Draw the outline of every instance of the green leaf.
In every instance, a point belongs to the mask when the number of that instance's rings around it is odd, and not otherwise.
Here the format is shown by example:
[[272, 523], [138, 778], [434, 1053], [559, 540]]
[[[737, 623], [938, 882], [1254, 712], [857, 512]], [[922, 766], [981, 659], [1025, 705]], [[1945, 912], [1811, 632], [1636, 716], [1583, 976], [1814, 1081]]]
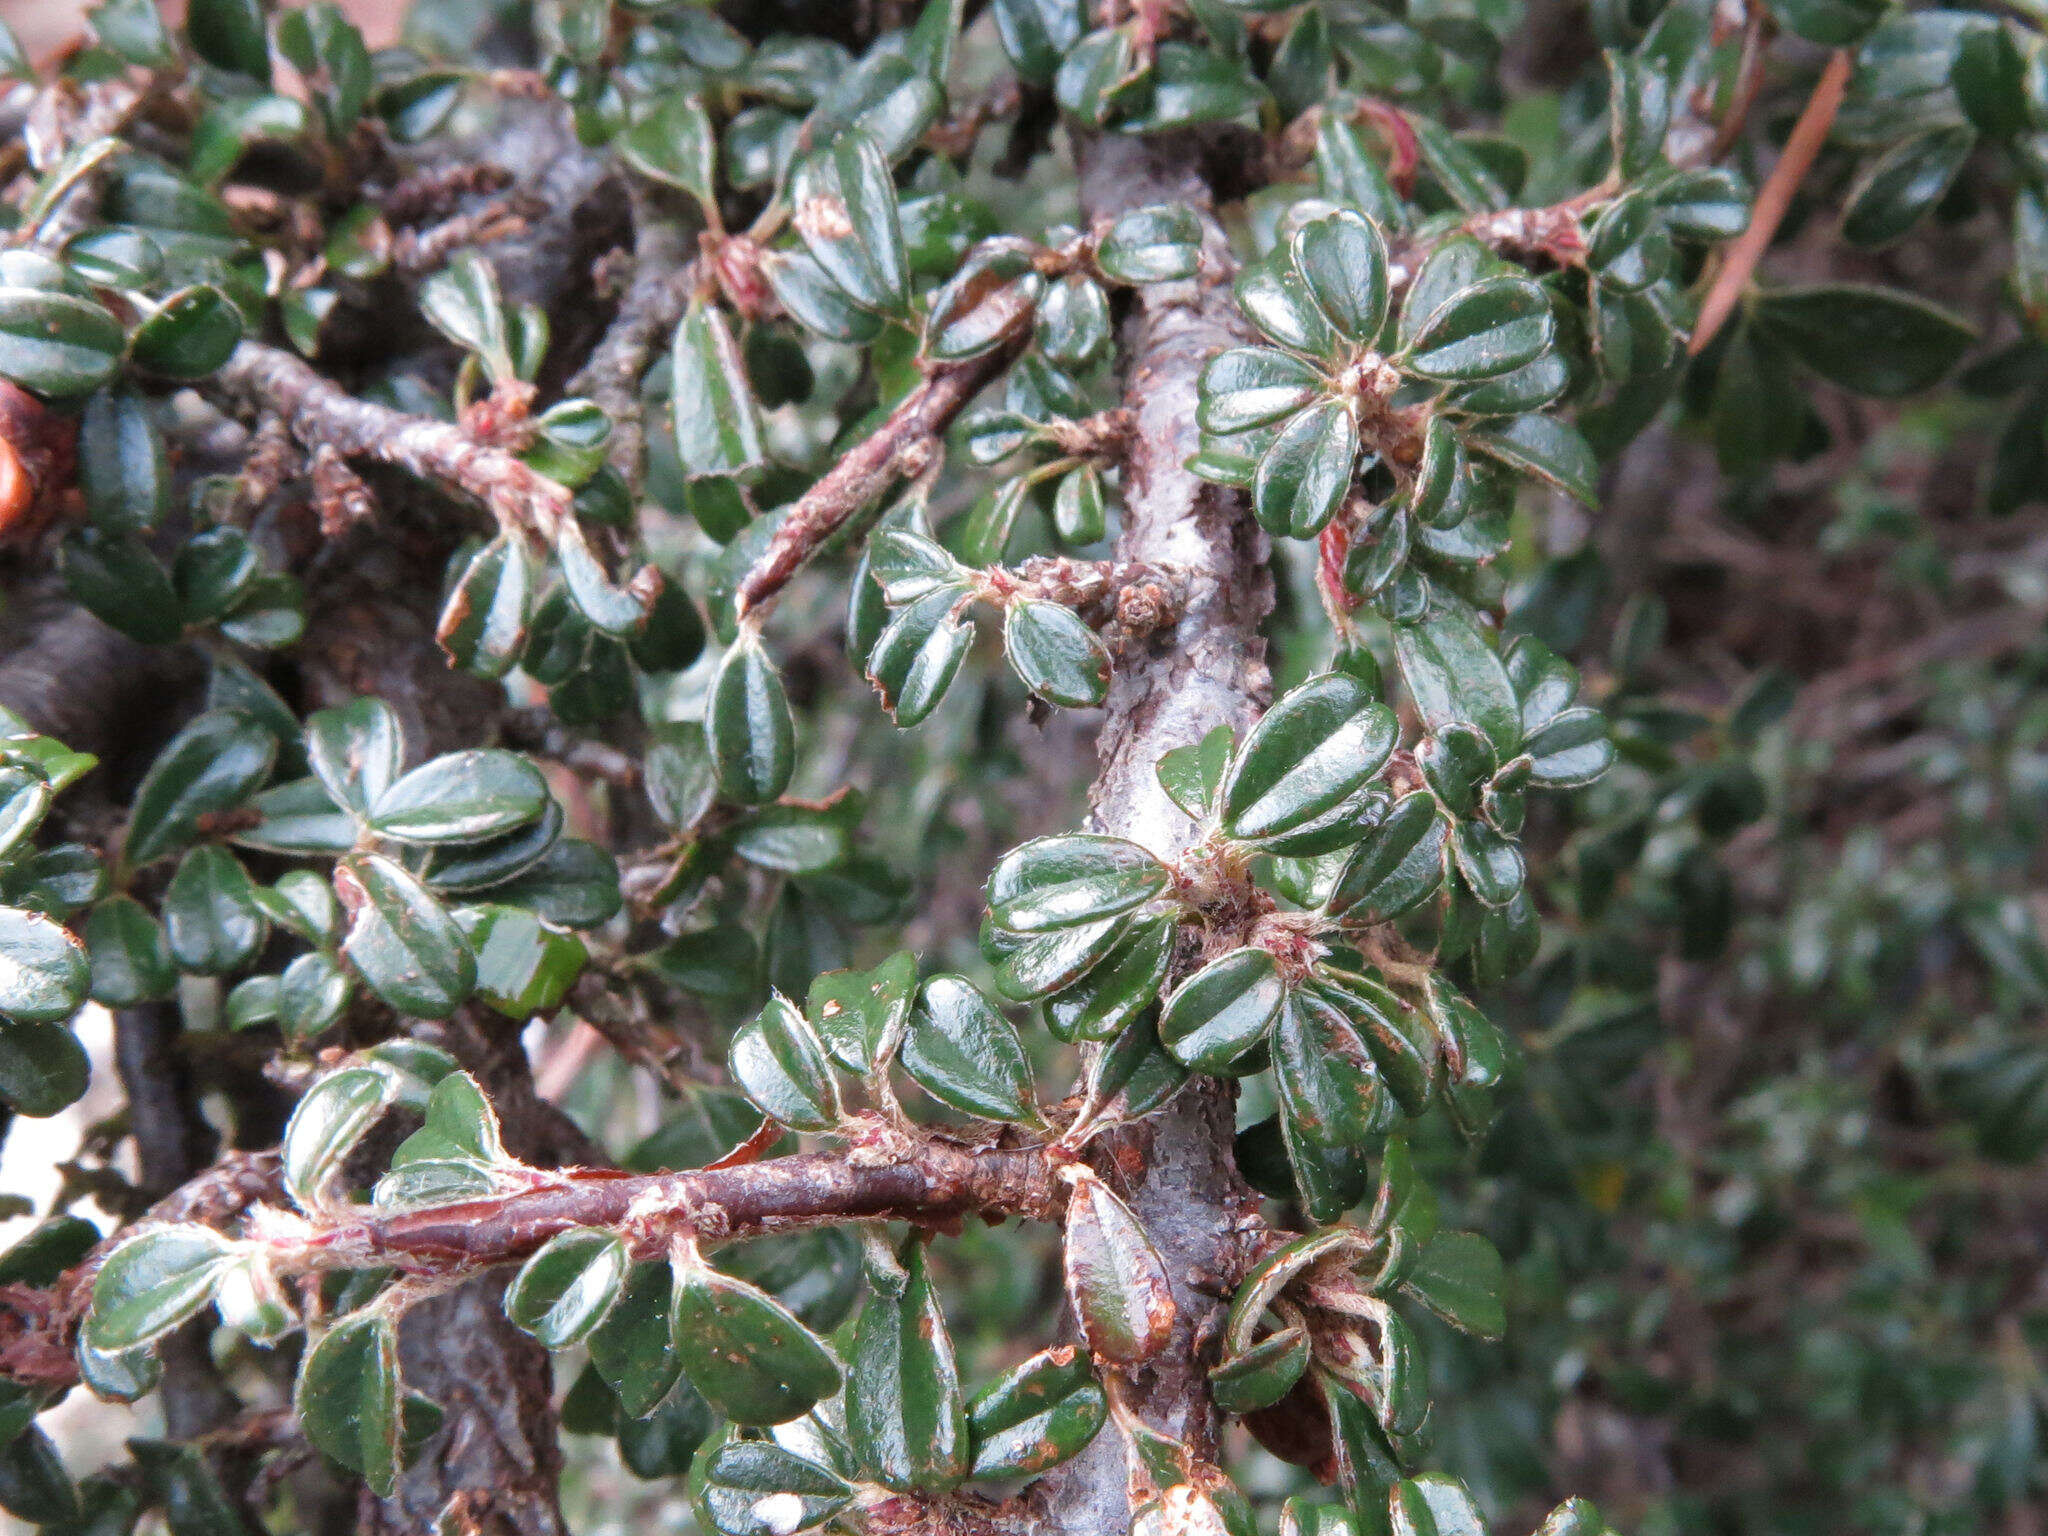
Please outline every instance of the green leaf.
[[162, 438], [156, 429], [145, 397], [131, 387], [117, 386], [94, 393], [80, 418], [78, 445], [78, 484], [93, 524], [107, 530], [122, 531], [153, 527], [168, 507], [171, 491], [170, 471]]
[[1010, 851], [998, 862], [987, 884], [987, 897], [994, 922], [1014, 932], [1036, 933], [1083, 924], [1136, 909], [1166, 890], [1170, 873], [1151, 852], [1128, 840], [1092, 834], [1069, 834], [1034, 839]]
[[1445, 1232], [1436, 1236], [1405, 1275], [1401, 1289], [1452, 1326], [1484, 1338], [1500, 1338], [1504, 1332], [1506, 1320], [1503, 1300], [1504, 1274], [1499, 1252], [1482, 1235], [1468, 1232]]
[[1379, 772], [1399, 739], [1395, 716], [1360, 680], [1343, 673], [1324, 673], [1289, 691], [1263, 716], [1237, 752], [1221, 786], [1222, 830], [1239, 841], [1256, 842], [1291, 832], [1348, 801]]
[[946, 1493], [963, 1481], [969, 1466], [969, 1438], [953, 1349], [938, 1296], [926, 1266], [926, 1244], [913, 1237], [903, 1257], [904, 1283], [894, 1294], [872, 1291], [855, 1324], [846, 1399], [847, 1434], [856, 1456], [873, 1480], [897, 1493]]
[[1348, 401], [1328, 400], [1296, 413], [1260, 460], [1253, 485], [1253, 505], [1261, 526], [1276, 536], [1307, 539], [1318, 535], [1336, 512], [1350, 488], [1360, 446], [1357, 428]]
[[342, 950], [367, 984], [387, 1004], [402, 1013], [424, 1018], [445, 1018], [472, 992], [477, 980], [476, 961], [468, 941], [440, 903], [410, 874], [389, 859], [373, 855], [345, 861], [335, 869], [335, 889], [350, 920]]
[[1639, 188], [1609, 203], [1594, 223], [1589, 240], [1588, 261], [1603, 288], [1624, 293], [1639, 293], [1662, 279], [1669, 269], [1673, 253], [1669, 233], [1652, 195]]
[[248, 76], [264, 84], [270, 79], [269, 45], [261, 0], [194, 0], [187, 12], [186, 33], [193, 50], [205, 61], [227, 71]]
[[580, 938], [549, 927], [531, 912], [514, 907], [494, 904], [464, 912], [459, 920], [476, 960], [476, 995], [490, 1007], [509, 1018], [523, 1020], [556, 1011], [588, 960], [588, 949]]
[[393, 1492], [401, 1463], [402, 1423], [396, 1326], [384, 1312], [364, 1310], [336, 1322], [307, 1352], [295, 1389], [295, 1407], [301, 1427], [317, 1449], [362, 1476], [373, 1492], [386, 1497]]
[[197, 1314], [210, 1302], [219, 1279], [235, 1256], [227, 1239], [204, 1227], [182, 1224], [153, 1228], [123, 1242], [103, 1263], [93, 1281], [91, 1308], [83, 1328], [83, 1339], [97, 1350], [119, 1352], [146, 1346]]
[[758, 1288], [694, 1261], [677, 1266], [671, 1308], [672, 1344], [686, 1376], [712, 1407], [736, 1424], [778, 1425], [801, 1415], [841, 1387], [840, 1367], [828, 1348], [779, 1303]]
[[1026, 598], [1013, 602], [1007, 613], [1004, 632], [1005, 653], [1011, 667], [1034, 695], [1057, 706], [1076, 708], [1098, 706], [1106, 696], [1110, 674], [1109, 654], [1098, 637], [1071, 609], [1052, 601]]
[[1117, 1035], [1159, 996], [1173, 958], [1176, 924], [1171, 916], [1157, 913], [1131, 924], [1107, 955], [1081, 979], [1047, 999], [1045, 1005], [1049, 1027], [1063, 1041], [1108, 1041]]
[[848, 130], [798, 163], [792, 178], [792, 222], [809, 251], [835, 283], [863, 308], [886, 313], [902, 311], [910, 293], [908, 266], [888, 163], [873, 140], [863, 133]]
[[706, 699], [705, 724], [722, 793], [743, 805], [759, 805], [775, 799], [787, 788], [795, 767], [795, 726], [783, 684], [758, 636], [744, 630], [719, 664]]
[[65, 539], [62, 554], [62, 573], [70, 594], [104, 623], [145, 644], [162, 644], [178, 639], [183, 627], [182, 611], [169, 575], [134, 531], [87, 527], [75, 529]]
[[341, 707], [317, 712], [307, 718], [304, 736], [308, 764], [335, 804], [363, 815], [385, 795], [403, 767], [404, 740], [396, 712], [380, 698], [364, 695]]
[[1883, 398], [1903, 396], [1929, 387], [1948, 374], [1976, 336], [1971, 327], [1944, 309], [1901, 292], [1853, 284], [1827, 284], [1765, 292], [1754, 299], [1751, 312], [1754, 324], [1806, 366], [1841, 388]]
[[173, 565], [173, 581], [187, 623], [201, 623], [217, 620], [235, 608], [261, 573], [260, 559], [246, 534], [233, 527], [216, 527], [192, 536], [179, 549]]
[[1000, 960], [993, 977], [997, 992], [1011, 1002], [1028, 1002], [1045, 998], [1080, 981], [1108, 958], [1133, 920], [1128, 916], [1119, 916], [1025, 937]]
[[729, 1049], [728, 1066], [734, 1081], [763, 1114], [796, 1131], [825, 1131], [838, 1124], [841, 1113], [836, 1083], [821, 1044], [803, 1014], [778, 992], [755, 1018], [735, 1033]]
[[689, 478], [742, 475], [766, 462], [758, 407], [739, 351], [722, 310], [694, 302], [677, 328], [671, 352], [672, 424], [676, 453]]
[[1396, 651], [1406, 686], [1426, 724], [1434, 731], [1457, 721], [1478, 725], [1504, 757], [1518, 748], [1521, 735], [1519, 705], [1502, 664], [1471, 622], [1456, 612], [1443, 612], [1416, 624], [1395, 626]]
[[617, 1395], [621, 1411], [629, 1418], [641, 1418], [653, 1412], [676, 1384], [682, 1371], [673, 1347], [669, 1317], [672, 1288], [671, 1267], [664, 1261], [638, 1263], [629, 1268], [621, 1293], [587, 1340], [592, 1363]]
[[1176, 1060], [1200, 1072], [1223, 1073], [1264, 1039], [1287, 993], [1272, 955], [1262, 948], [1244, 947], [1212, 961], [1181, 984], [1168, 999], [1159, 1021], [1159, 1038]]
[[301, 1099], [287, 1125], [281, 1145], [286, 1188], [302, 1208], [313, 1212], [325, 1206], [325, 1188], [349, 1153], [391, 1101], [395, 1088], [392, 1076], [369, 1067], [353, 1065], [332, 1073], [318, 1081]]
[[598, 630], [615, 638], [632, 639], [644, 629], [656, 594], [666, 583], [652, 567], [645, 571], [662, 585], [644, 590], [638, 577], [630, 587], [615, 583], [590, 548], [581, 525], [572, 520], [562, 525], [555, 542], [556, 563], [563, 575], [565, 589], [578, 611]]
[[256, 897], [254, 884], [236, 856], [218, 844], [204, 844], [189, 851], [181, 860], [165, 892], [162, 911], [170, 953], [182, 970], [202, 975], [223, 975], [251, 961], [267, 936], [268, 920]]
[[1485, 1526], [1475, 1501], [1462, 1483], [1446, 1474], [1428, 1473], [1399, 1482], [1389, 1493], [1388, 1510], [1393, 1536], [1486, 1536]]
[[547, 922], [566, 928], [585, 929], [601, 926], [618, 913], [624, 903], [616, 858], [607, 850], [582, 839], [562, 838], [555, 842], [539, 860], [514, 879], [491, 890], [497, 903], [525, 907]]
[[1271, 1039], [1276, 1084], [1291, 1121], [1308, 1140], [1325, 1147], [1361, 1146], [1386, 1125], [1392, 1104], [1370, 1053], [1344, 1013], [1321, 993], [1304, 989], [1291, 993], [1280, 1009]]
[[100, 304], [73, 294], [38, 287], [0, 286], [0, 375], [33, 393], [60, 400], [88, 395], [110, 379], [119, 367], [125, 340], [120, 323]]
[[1385, 323], [1388, 307], [1387, 248], [1378, 227], [1356, 212], [1342, 210], [1304, 223], [1293, 235], [1290, 246], [1293, 265], [1319, 309], [1338, 333], [1354, 343], [1371, 344]]
[[639, 173], [688, 193], [704, 209], [716, 208], [716, 160], [717, 134], [700, 99], [694, 95], [669, 94], [615, 140], [620, 157]]
[[1306, 1371], [1310, 1353], [1309, 1337], [1300, 1326], [1283, 1328], [1240, 1353], [1225, 1358], [1208, 1373], [1216, 1405], [1227, 1413], [1244, 1414], [1269, 1408], [1286, 1396]]
[[1548, 787], [1566, 788], [1582, 786], [1600, 777], [1615, 760], [1616, 751], [1604, 718], [1596, 709], [1581, 707], [1562, 711], [1529, 733], [1522, 746], [1522, 753], [1531, 759], [1530, 782]]
[[1304, 408], [1329, 391], [1329, 384], [1313, 365], [1271, 348], [1236, 348], [1216, 354], [1204, 367], [1200, 377], [1197, 421], [1204, 431], [1220, 434], [1234, 434], [1270, 423]]
[[590, 1228], [576, 1228], [556, 1234], [531, 1256], [504, 1294], [505, 1316], [537, 1339], [547, 1350], [561, 1350], [586, 1339], [602, 1322], [623, 1291], [628, 1264], [625, 1241], [611, 1232]]
[[1376, 968], [1368, 966], [1362, 972], [1340, 971], [1326, 964], [1314, 969], [1310, 984], [1339, 1009], [1358, 1032], [1382, 1078], [1405, 1114], [1418, 1115], [1426, 1109], [1435, 1085], [1437, 1053], [1436, 1031], [1420, 1012], [1390, 988]]
[[1858, 42], [1873, 30], [1890, 9], [1884, 0], [1769, 0], [1768, 9], [1788, 30], [1810, 42], [1827, 47], [1844, 47]]
[[1660, 160], [1671, 119], [1671, 89], [1665, 73], [1652, 60], [1630, 57], [1610, 48], [1603, 54], [1610, 73], [1609, 104], [1609, 135], [1616, 177], [1625, 182], [1639, 178]]
[[1169, 1342], [1177, 1311], [1163, 1261], [1133, 1214], [1093, 1173], [1082, 1168], [1074, 1184], [1067, 1211], [1063, 1263], [1066, 1293], [1090, 1350], [1097, 1358], [1125, 1367], [1140, 1365], [1158, 1355]]
[[169, 295], [155, 311], [137, 325], [128, 342], [132, 362], [152, 373], [179, 380], [206, 378], [224, 364], [243, 335], [243, 322], [240, 310], [220, 288], [200, 283]]
[[1107, 1401], [1084, 1356], [1071, 1344], [1040, 1351], [1006, 1372], [978, 1393], [969, 1408], [969, 1425], [973, 1446], [972, 1477], [985, 1478], [1041, 1473], [1077, 1454], [1090, 1443], [1107, 1418]]
[[955, 585], [926, 592], [894, 616], [875, 643], [865, 662], [865, 673], [898, 727], [908, 728], [924, 721], [944, 698], [972, 646], [976, 631], [957, 611], [968, 589]]
[[91, 998], [110, 1007], [129, 1007], [169, 995], [178, 977], [158, 921], [139, 903], [127, 896], [117, 896], [96, 904], [87, 920], [84, 936], [91, 960]]
[[[1101, 238], [1096, 251], [1096, 262], [1104, 274], [1115, 281], [1132, 285], [1194, 277], [1199, 267], [1203, 226], [1192, 209], [1176, 203], [1143, 206], [1120, 215]], [[1057, 5], [1072, 0], [1050, 0]]]
[[390, 1163], [394, 1169], [421, 1162], [440, 1161], [466, 1162], [484, 1169], [507, 1161], [495, 1112], [474, 1078], [464, 1071], [450, 1071], [436, 1082], [426, 1100], [423, 1125], [396, 1148]]
[[712, 1526], [721, 1536], [793, 1536], [824, 1524], [851, 1503], [855, 1488], [836, 1472], [770, 1441], [731, 1440], [723, 1444], [709, 1461], [701, 1497]]
[[370, 798], [369, 824], [386, 837], [417, 844], [472, 843], [513, 831], [543, 815], [550, 798], [545, 780], [526, 758], [500, 749], [475, 749], [444, 754], [410, 771]]
[[917, 963], [910, 951], [899, 951], [868, 971], [836, 971], [819, 975], [811, 982], [804, 1011], [829, 1056], [846, 1070], [865, 1074], [886, 1061], [904, 1034], [917, 990]]
[[91, 1063], [74, 1032], [60, 1023], [0, 1019], [0, 1096], [16, 1113], [33, 1118], [49, 1117], [77, 1102], [84, 1094], [91, 1078]]
[[278, 749], [277, 738], [255, 718], [235, 710], [211, 710], [193, 719], [160, 752], [135, 795], [123, 846], [123, 860], [138, 867], [176, 848], [193, 835], [202, 817], [240, 807], [269, 775]]
[[1883, 247], [1904, 236], [1943, 199], [1978, 140], [1970, 128], [1943, 128], [1905, 138], [1870, 163], [1849, 192], [1842, 217], [1842, 234], [1852, 244], [1867, 248]]
[[61, 925], [42, 913], [0, 906], [0, 1014], [28, 1023], [57, 1022], [68, 1018], [87, 998], [92, 970], [83, 946]]
[[1198, 822], [1206, 821], [1230, 759], [1234, 736], [1227, 725], [1218, 725], [1206, 734], [1200, 742], [1172, 749], [1161, 755], [1154, 772], [1166, 793], [1189, 818]]
[[492, 377], [501, 379], [517, 377], [507, 315], [493, 263], [473, 249], [459, 252], [446, 268], [430, 276], [421, 286], [419, 298], [422, 315], [450, 341], [482, 358]]
[[1021, 241], [999, 238], [982, 242], [972, 251], [955, 276], [933, 296], [923, 329], [922, 355], [940, 362], [961, 362], [1022, 338], [1034, 325], [1045, 284], [1033, 261], [1034, 248]]
[[1052, 363], [1074, 372], [1083, 369], [1106, 351], [1110, 337], [1110, 302], [1101, 284], [1079, 273], [1070, 274], [1049, 286], [1039, 304], [1035, 334], [1038, 350]]
[[2002, 23], [1971, 29], [1961, 37], [1948, 79], [1970, 123], [1986, 136], [2003, 137], [2021, 132], [2027, 124], [2027, 61], [2008, 26]]
[[1343, 351], [1337, 331], [1323, 313], [1303, 276], [1295, 269], [1285, 249], [1277, 249], [1262, 260], [1248, 264], [1233, 282], [1233, 295], [1240, 310], [1267, 339], [1291, 351], [1333, 363]]
[[1448, 297], [1429, 316], [1395, 363], [1406, 372], [1437, 382], [1463, 382], [1500, 377], [1533, 361], [1551, 345], [1555, 322], [1547, 295], [1535, 281], [1518, 275], [1503, 275], [1482, 280]]
[[1037, 1114], [1030, 1068], [1014, 1026], [973, 985], [956, 976], [935, 976], [922, 984], [900, 1053], [904, 1069], [931, 1097], [965, 1114], [998, 1122], [1035, 1121]]

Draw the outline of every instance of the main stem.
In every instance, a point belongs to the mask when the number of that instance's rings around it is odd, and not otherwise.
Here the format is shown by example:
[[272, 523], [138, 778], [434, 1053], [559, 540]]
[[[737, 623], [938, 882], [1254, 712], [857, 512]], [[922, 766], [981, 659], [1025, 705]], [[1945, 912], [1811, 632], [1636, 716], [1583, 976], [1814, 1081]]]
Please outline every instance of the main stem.
[[[1183, 466], [1197, 447], [1197, 379], [1209, 356], [1253, 339], [1230, 298], [1232, 261], [1192, 139], [1103, 137], [1082, 140], [1078, 150], [1083, 213], [1093, 223], [1148, 204], [1183, 203], [1202, 218], [1203, 266], [1194, 280], [1142, 288], [1121, 339], [1125, 404], [1135, 423], [1122, 472], [1123, 521], [1115, 558], [1177, 567], [1185, 572], [1186, 600], [1177, 623], [1123, 657], [1111, 682], [1092, 798], [1096, 826], [1171, 858], [1191, 846], [1199, 829], [1162, 791], [1154, 770], [1164, 752], [1197, 742], [1220, 724], [1242, 733], [1261, 713], [1272, 688], [1260, 626], [1273, 605], [1266, 544], [1242, 493], [1200, 481]], [[1233, 1155], [1235, 1092], [1224, 1080], [1200, 1077], [1142, 1129], [1150, 1135], [1130, 1194], [1132, 1207], [1165, 1261], [1178, 1310], [1172, 1342], [1156, 1361], [1134, 1374], [1129, 1400], [1148, 1425], [1181, 1441], [1198, 1457], [1214, 1459], [1216, 1423], [1201, 1349], [1223, 1303], [1223, 1284], [1239, 1267], [1240, 1247], [1256, 1223], [1256, 1200], [1238, 1174]], [[1079, 1458], [1045, 1478], [1035, 1493], [1047, 1531], [1097, 1536], [1128, 1531], [1131, 1517], [1125, 1438], [1111, 1426]]]

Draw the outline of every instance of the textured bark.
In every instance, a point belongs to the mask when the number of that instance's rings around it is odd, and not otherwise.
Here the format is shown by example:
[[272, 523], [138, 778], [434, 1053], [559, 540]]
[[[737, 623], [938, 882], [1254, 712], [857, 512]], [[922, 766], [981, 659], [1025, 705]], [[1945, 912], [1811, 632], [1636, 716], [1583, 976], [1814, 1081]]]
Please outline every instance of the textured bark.
[[[1204, 362], [1217, 351], [1252, 339], [1230, 296], [1231, 262], [1192, 141], [1107, 137], [1083, 142], [1079, 153], [1083, 212], [1092, 223], [1149, 203], [1183, 202], [1203, 215], [1203, 269], [1195, 280], [1146, 288], [1122, 336], [1125, 401], [1137, 424], [1123, 464], [1123, 523], [1115, 558], [1177, 567], [1186, 594], [1178, 622], [1121, 658], [1109, 690], [1092, 801], [1096, 826], [1171, 858], [1189, 846], [1197, 829], [1160, 788], [1154, 768], [1163, 752], [1198, 741], [1217, 725], [1248, 728], [1269, 698], [1271, 682], [1259, 629], [1273, 602], [1264, 541], [1243, 494], [1200, 481], [1183, 467], [1196, 446], [1196, 383]], [[1200, 1078], [1142, 1129], [1150, 1134], [1130, 1204], [1165, 1260], [1177, 1308], [1173, 1339], [1158, 1360], [1135, 1376], [1131, 1402], [1148, 1425], [1181, 1439], [1197, 1456], [1212, 1457], [1217, 1425], [1206, 1387], [1203, 1345], [1222, 1305], [1221, 1282], [1237, 1269], [1242, 1238], [1256, 1223], [1256, 1201], [1236, 1170], [1232, 1150], [1235, 1091], [1224, 1079]], [[1124, 1437], [1112, 1428], [1033, 1491], [1047, 1531], [1104, 1536], [1130, 1528]]]

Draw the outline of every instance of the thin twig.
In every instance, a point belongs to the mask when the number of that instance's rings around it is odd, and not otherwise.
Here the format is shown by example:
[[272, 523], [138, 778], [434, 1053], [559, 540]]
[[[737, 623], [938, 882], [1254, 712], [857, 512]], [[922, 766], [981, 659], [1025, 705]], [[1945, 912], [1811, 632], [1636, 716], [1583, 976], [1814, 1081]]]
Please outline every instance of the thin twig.
[[1853, 63], [1850, 52], [1838, 49], [1831, 55], [1774, 168], [1757, 196], [1748, 226], [1728, 249], [1722, 266], [1703, 304], [1688, 346], [1688, 355], [1698, 355], [1713, 339], [1733, 311], [1821, 147], [1843, 99]]

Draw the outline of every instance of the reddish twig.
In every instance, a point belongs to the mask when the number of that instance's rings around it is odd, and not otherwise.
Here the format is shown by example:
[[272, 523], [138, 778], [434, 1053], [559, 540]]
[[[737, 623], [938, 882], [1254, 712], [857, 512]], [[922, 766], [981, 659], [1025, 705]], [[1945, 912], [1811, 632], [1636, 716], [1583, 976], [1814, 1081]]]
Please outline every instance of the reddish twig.
[[765, 550], [741, 582], [735, 598], [735, 614], [742, 617], [771, 599], [849, 520], [877, 500], [895, 481], [920, 475], [933, 464], [944, 432], [961, 409], [1009, 366], [1027, 337], [958, 364], [940, 365], [919, 382], [873, 434], [848, 452], [792, 507]]
[[1757, 196], [1747, 228], [1729, 247], [1722, 266], [1704, 300], [1687, 352], [1697, 356], [1712, 340], [1732, 312], [1827, 135], [1844, 96], [1851, 71], [1852, 55], [1844, 49], [1833, 52], [1787, 141], [1785, 149]]

